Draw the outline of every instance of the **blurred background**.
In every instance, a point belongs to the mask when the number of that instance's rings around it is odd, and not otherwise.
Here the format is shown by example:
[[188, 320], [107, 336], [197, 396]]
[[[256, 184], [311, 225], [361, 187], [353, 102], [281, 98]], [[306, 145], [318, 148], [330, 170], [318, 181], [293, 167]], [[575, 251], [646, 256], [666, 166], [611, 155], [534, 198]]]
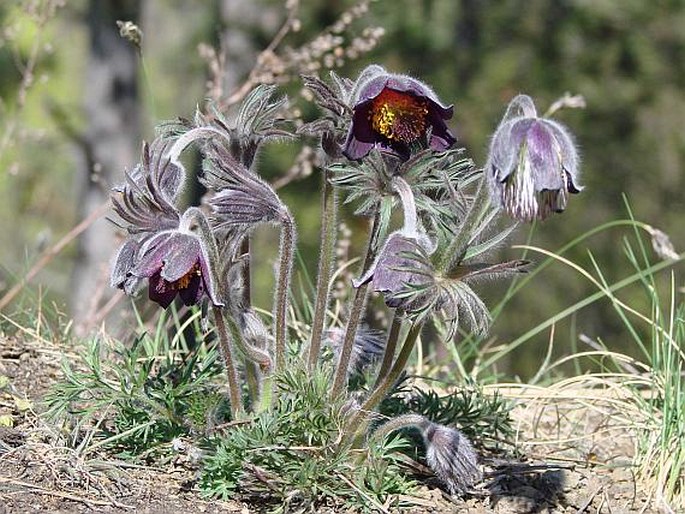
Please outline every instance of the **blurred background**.
[[[357, 2], [338, 0], [226, 0], [13, 0], [0, 3], [0, 295], [5, 295], [56, 244], [83, 220], [104, 213], [108, 192], [138, 160], [141, 139], [152, 139], [157, 121], [191, 115], [210, 95], [229, 97], [246, 82], [259, 56], [281, 74], [261, 74], [280, 83], [303, 115], [314, 112], [301, 93], [299, 72], [327, 74], [328, 68], [352, 79], [368, 63], [380, 63], [391, 71], [411, 74], [431, 84], [444, 102], [456, 104], [450, 126], [477, 165], [484, 165], [490, 137], [511, 98], [520, 92], [533, 96], [541, 113], [566, 92], [583, 95], [588, 107], [556, 114], [576, 136], [582, 157], [582, 194], [572, 197], [567, 211], [533, 228], [521, 226], [511, 243], [527, 241], [551, 251], [602, 224], [628, 217], [624, 194], [636, 218], [667, 233], [678, 253], [685, 247], [682, 219], [685, 214], [685, 1], [540, 0], [382, 0]], [[38, 300], [74, 318], [87, 331], [110, 296], [107, 267], [118, 243], [112, 225], [102, 217], [56, 254], [3, 311], [12, 314]], [[509, 341], [597, 290], [585, 279], [559, 263], [549, 267], [512, 299], [491, 332], [492, 343]], [[555, 326], [556, 352], [567, 352], [583, 335], [621, 350], [626, 330], [607, 301], [595, 303]], [[298, 220], [303, 263], [314, 274], [317, 255], [319, 176], [315, 173], [286, 185], [282, 191]], [[618, 227], [588, 238], [566, 256], [591, 270], [590, 251], [610, 284], [632, 273], [621, 239], [632, 230]], [[260, 169], [272, 180], [288, 175], [302, 148], [295, 143], [266, 149]], [[547, 330], [522, 347], [507, 370], [525, 377], [534, 371], [551, 334]], [[506, 284], [480, 286], [489, 305], [494, 305], [506, 290]], [[264, 308], [270, 300], [267, 265], [264, 278], [256, 277]], [[620, 292], [630, 304], [650, 308], [634, 288]], [[138, 49], [135, 29], [115, 22], [132, 21], [144, 34]], [[290, 15], [290, 29], [282, 39], [273, 40]], [[506, 247], [499, 257], [513, 259], [521, 252]], [[348, 215], [347, 223], [354, 229], [365, 223]], [[353, 249], [363, 247], [363, 238], [352, 238]]]

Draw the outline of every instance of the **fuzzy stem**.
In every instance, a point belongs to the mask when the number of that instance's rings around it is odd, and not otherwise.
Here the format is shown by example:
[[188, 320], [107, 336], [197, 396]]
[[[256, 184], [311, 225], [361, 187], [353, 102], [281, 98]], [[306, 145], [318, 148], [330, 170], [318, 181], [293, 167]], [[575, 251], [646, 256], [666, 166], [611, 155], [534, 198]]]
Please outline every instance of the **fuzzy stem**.
[[417, 234], [418, 222], [414, 195], [408, 183], [400, 176], [394, 176], [392, 179], [392, 186], [394, 191], [399, 195], [402, 206], [404, 222], [403, 232], [409, 235], [415, 236]]
[[[240, 250], [243, 263], [241, 272], [243, 289], [242, 290], [242, 298], [243, 308], [249, 308], [251, 305], [251, 266], [250, 237], [247, 233], [242, 241]], [[258, 403], [260, 392], [261, 373], [256, 363], [252, 360], [246, 359], [245, 364], [245, 372], [251, 404], [254, 406]]]
[[226, 322], [233, 342], [244, 358], [246, 374], [245, 378], [247, 383], [250, 402], [253, 411], [259, 408], [262, 389], [262, 372], [266, 373], [270, 373], [273, 367], [273, 363], [270, 355], [266, 350], [247, 343], [239, 326], [234, 316], [227, 310], [226, 313]]
[[383, 424], [375, 431], [373, 433], [370, 438], [373, 441], [381, 440], [392, 432], [407, 427], [417, 427], [423, 432], [431, 423], [428, 419], [423, 416], [416, 414], [406, 414], [394, 418]]
[[242, 283], [243, 287], [242, 292], [242, 296], [243, 308], [249, 308], [251, 305], [251, 253], [250, 238], [249, 234], [246, 234], [243, 239], [240, 246], [241, 260], [243, 260], [243, 264], [241, 272]]
[[232, 419], [238, 420], [242, 411], [242, 404], [241, 393], [234, 364], [230, 337], [228, 333], [224, 317], [223, 311], [220, 307], [214, 306], [215, 322], [218, 334], [220, 348], [223, 358], [228, 378], [229, 398], [231, 406]]
[[362, 411], [370, 411], [376, 407], [385, 397], [388, 393], [390, 389], [396, 382], [402, 372], [405, 368], [414, 347], [419, 334], [423, 326], [423, 322], [416, 322], [411, 327], [408, 333], [398, 356], [387, 375], [383, 380], [375, 389], [362, 406]]
[[274, 301], [274, 329], [276, 373], [282, 372], [286, 365], [286, 340], [287, 320], [290, 280], [293, 264], [293, 255], [295, 240], [295, 233], [294, 220], [286, 209], [281, 217], [281, 229], [278, 276]]
[[446, 273], [455, 262], [459, 262], [468, 248], [474, 231], [483, 217], [490, 207], [490, 198], [488, 188], [485, 184], [484, 177], [479, 184], [478, 188], [468, 212], [460, 227], [458, 232], [446, 250], [441, 257], [438, 269], [439, 273]]
[[412, 325], [407, 335], [397, 359], [388, 373], [381, 383], [376, 386], [374, 390], [357, 412], [351, 418], [347, 425], [350, 431], [345, 437], [344, 442], [349, 442], [354, 439], [357, 434], [366, 428], [369, 418], [373, 411], [387, 395], [398, 379], [405, 367], [414, 348], [418, 336], [423, 326], [423, 322], [417, 322]]
[[[367, 297], [368, 283], [365, 283], [356, 288], [346, 327], [339, 359], [334, 379], [332, 391], [332, 396], [334, 397], [341, 393], [345, 387], [347, 380], [349, 363], [358, 327]], [[377, 212], [374, 218], [371, 230], [370, 231], [367, 249], [360, 276], [364, 275], [374, 261], [381, 223], [380, 212]]]
[[166, 155], [172, 164], [182, 167], [178, 160], [182, 152], [193, 142], [199, 139], [205, 138], [208, 139], [215, 136], [218, 136], [230, 142], [227, 134], [217, 129], [209, 127], [199, 127], [189, 130], [178, 138]]
[[387, 339], [385, 347], [383, 359], [376, 379], [375, 386], [376, 387], [380, 384], [387, 374], [393, 361], [402, 325], [404, 313], [403, 309], [397, 309], [394, 314], [392, 324]]
[[321, 236], [321, 246], [319, 258], [315, 306], [312, 324], [308, 363], [308, 368], [311, 373], [316, 367], [320, 351], [330, 293], [330, 283], [333, 267], [335, 245], [337, 208], [337, 196], [336, 191], [329, 182], [329, 177], [331, 173], [328, 169], [324, 169], [323, 178], [321, 211], [322, 215]]

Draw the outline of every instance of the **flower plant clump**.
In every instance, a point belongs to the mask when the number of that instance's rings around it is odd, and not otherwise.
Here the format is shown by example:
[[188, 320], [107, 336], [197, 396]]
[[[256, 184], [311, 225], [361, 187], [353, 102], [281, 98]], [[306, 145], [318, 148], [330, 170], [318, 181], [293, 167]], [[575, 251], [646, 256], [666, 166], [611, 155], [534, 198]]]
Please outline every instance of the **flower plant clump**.
[[[379, 425], [377, 411], [401, 378], [424, 325], [436, 321], [448, 326], [446, 344], [461, 330], [485, 335], [491, 319], [487, 308], [473, 286], [480, 281], [526, 272], [529, 263], [522, 260], [494, 263], [485, 259], [513, 230], [517, 222], [542, 219], [565, 208], [569, 193], [579, 193], [577, 153], [568, 130], [559, 123], [538, 115], [529, 96], [515, 97], [494, 136], [485, 170], [479, 170], [464, 154], [446, 123], [453, 117], [453, 106], [444, 104], [429, 86], [411, 77], [390, 73], [375, 64], [363, 70], [355, 82], [332, 73], [329, 81], [308, 75], [302, 79], [320, 109], [320, 116], [291, 130], [292, 124], [285, 116], [287, 99], [276, 96], [275, 86], [259, 85], [245, 99], [233, 119], [213, 106], [191, 119], [162, 124], [153, 143], [144, 145], [141, 160], [112, 195], [113, 207], [128, 235], [115, 259], [110, 282], [131, 295], [146, 287], [149, 299], [167, 309], [178, 296], [185, 305], [208, 305], [224, 363], [233, 420], [243, 424], [233, 439], [247, 441], [241, 434], [254, 422], [265, 441], [284, 443], [267, 435], [275, 413], [287, 417], [289, 406], [297, 405], [297, 376], [325, 382], [312, 401], [321, 402], [320, 394], [329, 395], [321, 408], [334, 411], [336, 435], [316, 428], [303, 444], [316, 440], [335, 456], [335, 448], [363, 449], [400, 428], [418, 427], [425, 445], [427, 462], [450, 493], [463, 494], [472, 489], [482, 477], [475, 448], [455, 426], [445, 426], [418, 414], [401, 414]], [[293, 217], [273, 187], [260, 176], [256, 155], [265, 143], [295, 137], [319, 139], [322, 186], [321, 250], [311, 322], [303, 330], [289, 330], [290, 296], [297, 233]], [[339, 196], [356, 205], [355, 214], [369, 219], [368, 242], [342, 323], [329, 314]], [[271, 319], [258, 315], [250, 300], [251, 235], [263, 223], [280, 227], [280, 241]], [[202, 154], [201, 184], [208, 190], [202, 207], [181, 208], [181, 191], [190, 177], [179, 157], [191, 146]], [[394, 319], [386, 334], [364, 324], [364, 316], [370, 289], [381, 294]], [[220, 453], [233, 456], [231, 476], [241, 476], [241, 460], [257, 450], [237, 450], [226, 441]], [[352, 375], [367, 372], [367, 389], [352, 392]], [[218, 477], [226, 467], [213, 462], [208, 473]], [[265, 455], [259, 466], [281, 461]], [[514, 219], [502, 225], [501, 214]]]

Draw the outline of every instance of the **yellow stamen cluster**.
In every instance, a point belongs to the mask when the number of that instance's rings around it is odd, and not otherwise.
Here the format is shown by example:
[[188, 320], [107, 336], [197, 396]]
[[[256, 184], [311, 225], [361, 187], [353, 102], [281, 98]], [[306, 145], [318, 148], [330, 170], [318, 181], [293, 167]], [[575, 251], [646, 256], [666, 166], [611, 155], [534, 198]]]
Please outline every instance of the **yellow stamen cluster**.
[[428, 104], [426, 99], [417, 97], [411, 94], [399, 92], [386, 88], [373, 100], [369, 115], [372, 129], [389, 140], [410, 143], [415, 141], [425, 134], [428, 122]]
[[201, 276], [201, 270], [198, 262], [186, 274], [174, 282], [172, 283], [172, 287], [178, 290], [182, 289], [186, 289], [189, 285], [191, 281], [194, 276]]

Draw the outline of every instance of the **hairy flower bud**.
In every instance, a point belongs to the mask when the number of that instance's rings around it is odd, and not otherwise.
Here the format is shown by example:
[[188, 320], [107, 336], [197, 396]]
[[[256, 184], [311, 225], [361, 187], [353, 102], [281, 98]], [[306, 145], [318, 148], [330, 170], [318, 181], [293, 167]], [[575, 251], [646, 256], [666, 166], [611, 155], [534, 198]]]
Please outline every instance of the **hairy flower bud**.
[[532, 99], [525, 95], [520, 95], [512, 100], [504, 117], [493, 137], [485, 170], [493, 200], [513, 218], [527, 222], [537, 219], [543, 220], [553, 212], [562, 212], [566, 207], [569, 193], [578, 193], [582, 188], [577, 184], [579, 172], [579, 158], [570, 133], [562, 124], [552, 120], [538, 117]]
[[[385, 341], [384, 334], [380, 331], [372, 329], [365, 325], [361, 325], [358, 329], [356, 334], [348, 368], [350, 372], [360, 372], [367, 366], [378, 360], [383, 354], [385, 347]], [[332, 348], [336, 356], [339, 356], [344, 337], [344, 329], [339, 327], [332, 327], [326, 331], [326, 341]]]
[[430, 264], [425, 247], [415, 238], [400, 231], [390, 235], [380, 252], [375, 262], [368, 272], [355, 283], [356, 287], [372, 280], [373, 290], [383, 294], [386, 304], [392, 308], [401, 308], [408, 310], [418, 307], [422, 303], [423, 297], [421, 289], [428, 286], [432, 283], [433, 270]]
[[410, 413], [401, 415], [391, 419], [379, 427], [372, 437], [378, 439], [386, 436], [392, 432], [403, 428], [414, 427], [420, 430], [426, 450], [426, 459], [429, 466], [440, 480], [447, 487], [451, 494], [462, 494], [472, 489], [476, 483], [482, 480], [482, 473], [478, 465], [478, 456], [470, 442], [459, 430], [433, 422], [423, 415]]
[[478, 457], [469, 440], [459, 430], [435, 423], [427, 423], [422, 429], [422, 433], [426, 447], [426, 458], [430, 467], [438, 477], [448, 488], [452, 494], [461, 494], [473, 487], [475, 483], [482, 479], [482, 474], [478, 466]]

